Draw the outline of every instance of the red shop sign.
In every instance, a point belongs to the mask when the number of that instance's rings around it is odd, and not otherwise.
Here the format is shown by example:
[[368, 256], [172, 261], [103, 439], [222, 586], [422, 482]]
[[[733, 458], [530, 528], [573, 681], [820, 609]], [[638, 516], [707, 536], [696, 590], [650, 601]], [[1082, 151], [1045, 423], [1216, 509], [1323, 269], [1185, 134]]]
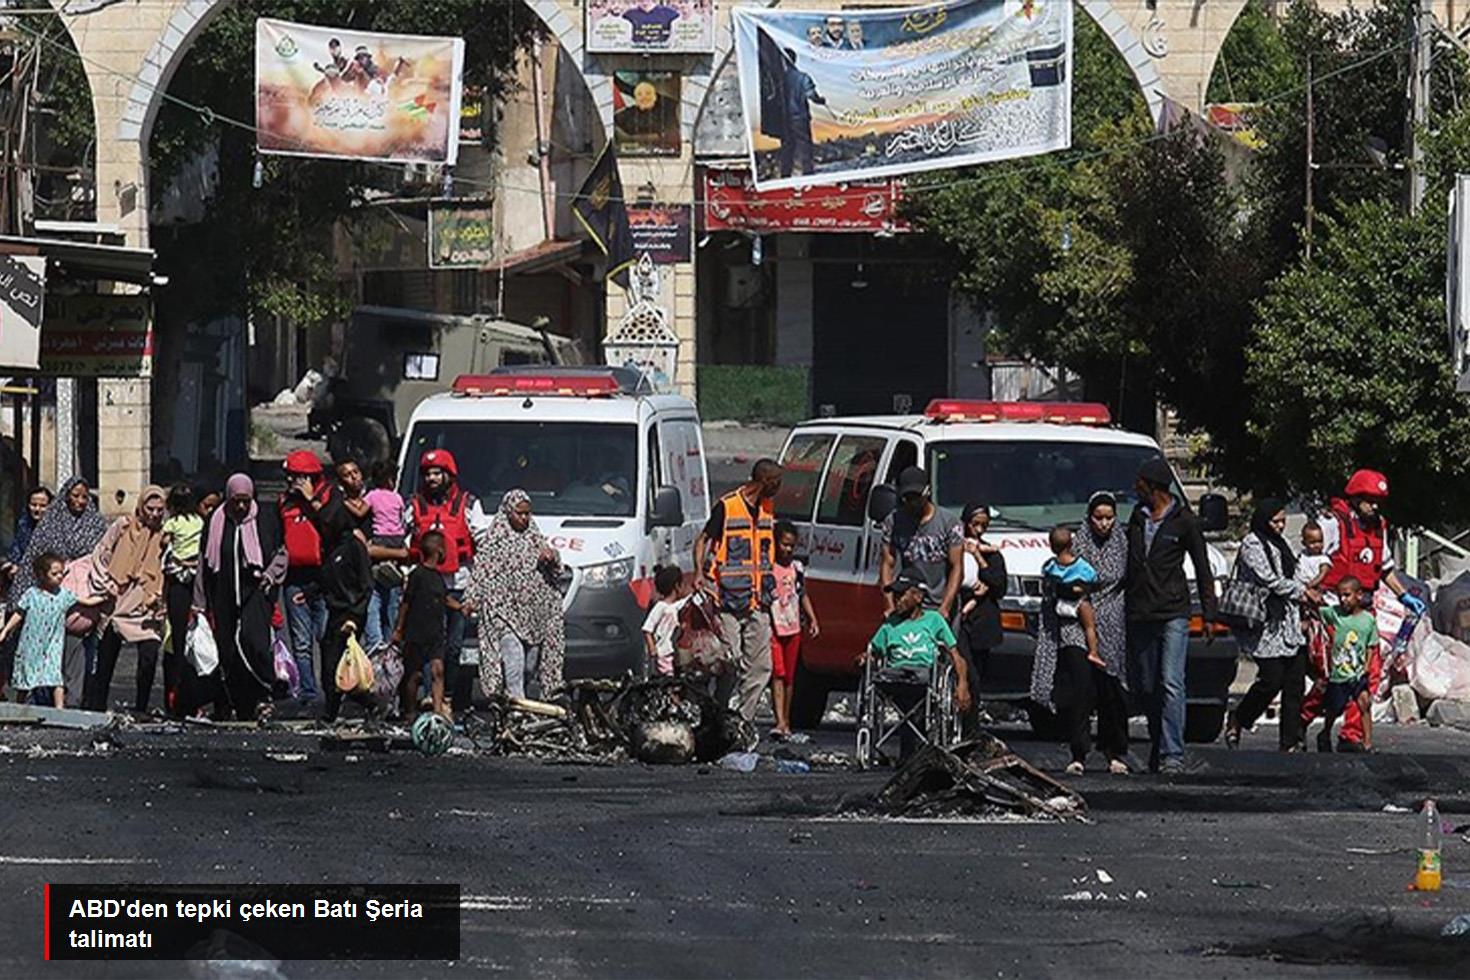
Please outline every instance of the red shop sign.
[[893, 179], [848, 182], [760, 192], [755, 189], [748, 169], [710, 169], [704, 171], [701, 185], [705, 231], [739, 230], [765, 233], [781, 231], [845, 232], [908, 231], [910, 226], [896, 216], [901, 185]]

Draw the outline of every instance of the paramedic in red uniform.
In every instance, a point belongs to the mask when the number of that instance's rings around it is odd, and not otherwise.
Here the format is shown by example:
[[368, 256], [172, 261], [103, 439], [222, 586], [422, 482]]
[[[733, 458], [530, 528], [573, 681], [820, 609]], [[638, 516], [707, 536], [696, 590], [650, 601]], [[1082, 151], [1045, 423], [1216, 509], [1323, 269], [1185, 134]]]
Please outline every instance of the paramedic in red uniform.
[[[475, 551], [475, 537], [489, 530], [491, 521], [484, 513], [477, 498], [459, 486], [457, 461], [447, 449], [432, 449], [421, 455], [419, 484], [405, 511], [405, 525], [412, 559], [416, 564], [420, 559], [418, 545], [422, 534], [435, 529], [445, 536], [445, 555], [440, 567], [447, 593], [458, 602], [468, 587]], [[459, 671], [466, 627], [465, 613], [446, 608], [446, 653], [444, 665], [444, 687], [455, 711], [469, 710], [472, 694], [471, 686], [476, 671]]]
[[[1370, 596], [1381, 583], [1388, 586], [1411, 613], [1422, 614], [1425, 608], [1423, 601], [1407, 589], [1397, 572], [1388, 546], [1388, 524], [1379, 514], [1379, 507], [1389, 496], [1388, 480], [1382, 473], [1364, 469], [1351, 474], [1342, 498], [1333, 498], [1319, 520], [1323, 532], [1325, 551], [1333, 559], [1320, 586], [1324, 594], [1331, 594], [1341, 579], [1350, 576], [1356, 578]], [[1339, 751], [1362, 752], [1363, 730], [1360, 714], [1355, 704], [1350, 704], [1345, 712], [1338, 747]], [[1380, 644], [1369, 662], [1368, 677], [1371, 691], [1377, 691], [1383, 665]], [[1314, 693], [1303, 704], [1303, 726], [1320, 712], [1320, 696]]]
[[284, 465], [287, 488], [278, 505], [288, 562], [288, 567], [281, 594], [293, 658], [296, 662], [300, 679], [300, 700], [304, 703], [316, 702], [321, 696], [316, 688], [313, 656], [324, 635], [327, 622], [327, 609], [321, 583], [323, 553], [321, 536], [317, 524], [317, 513], [329, 502], [334, 491], [332, 481], [326, 478], [322, 461], [310, 450], [298, 450], [287, 454]]

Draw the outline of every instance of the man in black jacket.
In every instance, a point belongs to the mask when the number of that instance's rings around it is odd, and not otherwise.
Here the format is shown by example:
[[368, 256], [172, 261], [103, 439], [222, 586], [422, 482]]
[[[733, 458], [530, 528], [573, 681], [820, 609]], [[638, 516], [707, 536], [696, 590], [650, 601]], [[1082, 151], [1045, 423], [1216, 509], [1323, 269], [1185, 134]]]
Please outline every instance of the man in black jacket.
[[1186, 662], [1189, 634], [1190, 596], [1183, 562], [1187, 555], [1193, 563], [1208, 643], [1215, 614], [1215, 593], [1207, 549], [1198, 521], [1186, 502], [1175, 496], [1173, 473], [1162, 457], [1153, 457], [1141, 466], [1134, 486], [1140, 501], [1128, 522], [1127, 537], [1129, 546], [1127, 604], [1130, 681], [1147, 714], [1151, 744], [1150, 770], [1170, 773], [1183, 771], [1186, 706]]

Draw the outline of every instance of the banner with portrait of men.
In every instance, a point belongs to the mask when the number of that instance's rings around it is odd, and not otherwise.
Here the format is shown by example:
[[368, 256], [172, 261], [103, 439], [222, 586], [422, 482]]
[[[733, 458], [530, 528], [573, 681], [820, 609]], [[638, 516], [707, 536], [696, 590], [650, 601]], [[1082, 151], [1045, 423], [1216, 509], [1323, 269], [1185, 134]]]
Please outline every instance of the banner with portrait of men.
[[1039, 154], [1070, 146], [1072, 9], [1071, 0], [957, 0], [951, 3], [891, 9], [805, 11], [744, 6], [733, 9], [737, 67], [754, 179], [760, 190], [881, 177]]
[[256, 109], [257, 147], [261, 153], [390, 161], [455, 164], [460, 136], [464, 39], [385, 34], [261, 19], [256, 21]]

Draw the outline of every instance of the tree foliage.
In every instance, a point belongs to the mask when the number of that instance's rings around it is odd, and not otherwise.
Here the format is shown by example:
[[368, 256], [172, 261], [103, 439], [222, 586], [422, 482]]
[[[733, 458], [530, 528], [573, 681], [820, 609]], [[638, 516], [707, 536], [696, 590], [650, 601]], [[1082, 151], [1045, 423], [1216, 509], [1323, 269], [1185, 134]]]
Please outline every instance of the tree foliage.
[[1122, 57], [1089, 19], [1079, 16], [1076, 29], [1077, 97], [1073, 154], [988, 168], [916, 195], [919, 222], [954, 247], [959, 262], [958, 286], [978, 296], [998, 321], [997, 343], [1012, 353], [1061, 364], [1081, 374], [1090, 396], [1107, 401], [1131, 428], [1152, 429], [1154, 405], [1158, 397], [1179, 409], [1187, 424], [1211, 432], [1223, 461], [1253, 458], [1254, 440], [1234, 406], [1242, 394], [1244, 341], [1260, 275], [1218, 145], [1189, 124], [1157, 136]]
[[[1465, 60], [1442, 46], [1437, 50], [1431, 125], [1419, 135], [1427, 149], [1431, 182], [1425, 210], [1411, 218], [1404, 213], [1409, 141], [1406, 66], [1412, 0], [1328, 14], [1301, 0], [1274, 16], [1249, 6], [1227, 40], [1209, 92], [1214, 99], [1257, 103], [1252, 122], [1266, 145], [1236, 177], [1215, 143], [1186, 128], [1152, 139], [1144, 117], [1108, 83], [1127, 71], [1099, 33], [1078, 17], [1075, 151], [1041, 163], [1026, 161], [976, 170], [976, 181], [923, 193], [916, 211], [921, 226], [952, 246], [958, 285], [995, 313], [1002, 348], [1083, 372], [1090, 393], [1111, 402], [1131, 427], [1144, 427], [1143, 410], [1154, 397], [1177, 410], [1184, 427], [1208, 434], [1215, 473], [1233, 486], [1256, 491], [1336, 492], [1352, 467], [1373, 465], [1390, 473], [1399, 520], [1426, 521], [1470, 516], [1451, 489], [1470, 476], [1470, 422], [1451, 382], [1443, 328], [1444, 202], [1451, 174], [1470, 170], [1470, 114], [1457, 105], [1466, 84]], [[1314, 257], [1303, 253], [1307, 61], [1314, 77]], [[1089, 84], [1106, 103], [1080, 112]], [[1147, 394], [1145, 405], [1130, 403], [1127, 392]]]
[[1410, 218], [1391, 202], [1369, 201], [1346, 206], [1340, 215], [1324, 219], [1312, 263], [1301, 262], [1273, 283], [1259, 310], [1259, 325], [1249, 352], [1250, 419], [1287, 488], [1323, 493], [1338, 492], [1349, 471], [1365, 465], [1388, 473], [1393, 490], [1393, 514], [1400, 522], [1437, 524], [1470, 517], [1470, 500], [1462, 490], [1470, 473], [1470, 415], [1456, 392], [1443, 339], [1444, 238], [1441, 209]]
[[[524, 3], [483, 3], [476, 0], [416, 0], [412, 3], [335, 0], [243, 0], [226, 8], [196, 40], [168, 88], [171, 96], [189, 105], [170, 100], [160, 111], [149, 148], [154, 184], [169, 180], [211, 143], [218, 143], [218, 187], [204, 223], [156, 236], [162, 267], [187, 284], [198, 312], [239, 311], [274, 314], [308, 328], [340, 318], [348, 304], [335, 282], [332, 255], [334, 226], [361, 204], [367, 191], [392, 179], [392, 171], [375, 164], [272, 156], [256, 158], [254, 133], [221, 120], [253, 121], [254, 23], [262, 16], [369, 31], [460, 36], [466, 39], [465, 80], [494, 94], [509, 86], [516, 52], [540, 25]], [[258, 158], [261, 187], [253, 187]]]

